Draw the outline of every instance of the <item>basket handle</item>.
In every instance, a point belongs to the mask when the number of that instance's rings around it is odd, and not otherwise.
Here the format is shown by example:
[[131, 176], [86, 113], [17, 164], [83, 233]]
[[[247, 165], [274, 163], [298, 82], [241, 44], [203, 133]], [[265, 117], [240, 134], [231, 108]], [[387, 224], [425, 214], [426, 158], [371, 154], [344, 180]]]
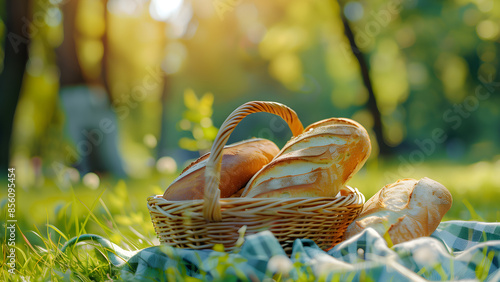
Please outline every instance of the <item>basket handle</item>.
[[222, 155], [222, 151], [232, 132], [239, 122], [245, 117], [253, 113], [261, 112], [265, 112], [277, 115], [286, 121], [292, 132], [293, 136], [297, 136], [303, 132], [303, 126], [295, 112], [290, 108], [280, 103], [263, 101], [252, 101], [244, 104], [233, 111], [226, 119], [219, 130], [217, 135], [211, 148], [211, 152], [206, 165], [203, 210], [203, 217], [208, 221], [221, 221], [222, 219], [220, 204], [220, 188], [219, 190]]

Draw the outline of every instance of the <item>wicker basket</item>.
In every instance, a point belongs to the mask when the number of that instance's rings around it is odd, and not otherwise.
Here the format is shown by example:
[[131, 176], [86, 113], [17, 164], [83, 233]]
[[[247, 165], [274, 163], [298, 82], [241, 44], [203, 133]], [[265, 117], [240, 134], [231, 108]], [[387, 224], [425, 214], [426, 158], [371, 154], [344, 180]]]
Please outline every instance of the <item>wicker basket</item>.
[[258, 112], [268, 112], [282, 117], [290, 127], [294, 136], [302, 133], [303, 127], [294, 111], [282, 104], [271, 102], [254, 101], [246, 103], [235, 110], [225, 121], [221, 127], [211, 149], [211, 153], [206, 166], [205, 194], [203, 200], [179, 201], [167, 201], [160, 195], [148, 197], [148, 206], [154, 227], [161, 243], [181, 248], [202, 249], [212, 248], [216, 244], [223, 244], [227, 251], [233, 250], [239, 237], [239, 231], [241, 227], [246, 226], [245, 235], [253, 234], [265, 230], [270, 230], [279, 241], [286, 252], [290, 252], [295, 239], [304, 238], [312, 239], [321, 249], [328, 249], [340, 242], [347, 227], [357, 216], [361, 212], [365, 199], [363, 195], [356, 189], [350, 188], [352, 192], [344, 196], [333, 198], [230, 198], [220, 199], [219, 180], [222, 156], [222, 150], [234, 128], [247, 115]]

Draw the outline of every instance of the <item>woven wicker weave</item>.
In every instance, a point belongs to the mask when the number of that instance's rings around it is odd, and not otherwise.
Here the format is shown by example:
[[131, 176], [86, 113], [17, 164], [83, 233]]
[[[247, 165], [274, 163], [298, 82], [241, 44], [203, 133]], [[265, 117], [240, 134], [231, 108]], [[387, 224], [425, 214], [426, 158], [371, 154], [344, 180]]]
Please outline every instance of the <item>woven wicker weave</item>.
[[258, 112], [266, 112], [281, 116], [287, 123], [295, 136], [303, 132], [303, 127], [294, 111], [282, 104], [271, 102], [254, 101], [246, 103], [235, 110], [226, 120], [221, 127], [211, 149], [211, 153], [206, 165], [205, 196], [203, 200], [181, 201], [170, 201], [163, 199], [160, 195], [148, 197], [148, 206], [154, 227], [161, 243], [181, 248], [202, 249], [212, 248], [216, 244], [223, 244], [226, 250], [230, 251], [234, 248], [239, 236], [238, 230], [246, 225], [245, 235], [252, 234], [265, 230], [271, 230], [286, 251], [290, 252], [294, 240], [300, 238], [312, 239], [320, 248], [329, 249], [340, 241], [346, 228], [357, 216], [361, 211], [365, 200], [363, 195], [356, 189], [351, 189], [351, 193], [345, 196], [334, 198], [230, 198], [220, 199], [219, 180], [222, 155], [222, 150], [234, 128], [247, 115]]

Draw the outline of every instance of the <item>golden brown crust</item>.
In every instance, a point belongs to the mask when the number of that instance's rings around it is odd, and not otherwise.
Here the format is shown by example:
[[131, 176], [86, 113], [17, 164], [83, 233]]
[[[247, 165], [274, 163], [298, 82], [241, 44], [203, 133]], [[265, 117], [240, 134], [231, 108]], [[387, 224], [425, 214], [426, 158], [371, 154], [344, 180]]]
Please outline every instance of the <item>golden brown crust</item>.
[[344, 239], [351, 237], [369, 227], [374, 228], [380, 235], [389, 234], [393, 243], [395, 244], [410, 240], [418, 237], [429, 236], [436, 229], [445, 213], [449, 210], [452, 204], [452, 197], [448, 190], [441, 184], [428, 178], [424, 178], [420, 180], [408, 179], [398, 180], [397, 182], [385, 186], [366, 202], [363, 210], [356, 220], [348, 227], [344, 235]]
[[260, 194], [255, 195], [254, 198], [287, 198], [310, 197], [330, 197], [329, 195], [325, 195], [325, 190], [317, 185], [313, 184], [300, 184], [298, 185], [290, 186], [285, 188], [275, 189], [268, 192], [264, 192]]
[[[271, 141], [263, 139], [252, 139], [227, 146], [223, 150], [223, 154], [221, 166], [220, 184], [221, 198], [227, 198], [240, 190], [257, 171], [272, 160], [275, 155], [279, 152], [279, 148]], [[166, 200], [176, 201], [181, 200], [186, 200], [203, 199], [204, 194], [205, 172], [206, 161], [210, 154], [206, 154], [195, 161], [191, 163], [171, 185], [166, 190], [163, 196]]]
[[185, 173], [188, 170], [192, 167], [201, 162], [207, 160], [210, 155], [210, 153], [205, 153], [205, 154], [201, 156], [197, 159], [196, 160], [191, 162], [187, 167], [182, 170], [181, 174]]
[[370, 139], [365, 129], [358, 123], [349, 119], [339, 118], [331, 118], [314, 123], [307, 127], [302, 134], [292, 138], [272, 161], [258, 172], [249, 182], [242, 195], [244, 197], [281, 197], [280, 192], [285, 197], [334, 197], [345, 184], [361, 167], [369, 156], [371, 149]]

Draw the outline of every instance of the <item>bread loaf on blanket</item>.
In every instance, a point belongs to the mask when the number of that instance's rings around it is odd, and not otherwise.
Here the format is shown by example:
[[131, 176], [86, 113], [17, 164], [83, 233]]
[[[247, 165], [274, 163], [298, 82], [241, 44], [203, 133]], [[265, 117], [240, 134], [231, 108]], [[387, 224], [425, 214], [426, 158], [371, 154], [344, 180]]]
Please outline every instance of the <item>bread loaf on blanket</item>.
[[450, 193], [444, 186], [437, 182], [428, 178], [422, 178], [421, 180], [407, 179], [399, 180], [395, 183], [387, 185], [366, 202], [363, 210], [356, 220], [349, 225], [344, 235], [345, 240], [359, 233], [366, 228], [371, 227], [375, 229], [383, 237], [387, 232], [390, 237], [393, 244], [397, 244], [403, 242], [419, 237], [431, 235], [436, 229], [444, 215], [450, 208], [452, 204], [452, 197]]

